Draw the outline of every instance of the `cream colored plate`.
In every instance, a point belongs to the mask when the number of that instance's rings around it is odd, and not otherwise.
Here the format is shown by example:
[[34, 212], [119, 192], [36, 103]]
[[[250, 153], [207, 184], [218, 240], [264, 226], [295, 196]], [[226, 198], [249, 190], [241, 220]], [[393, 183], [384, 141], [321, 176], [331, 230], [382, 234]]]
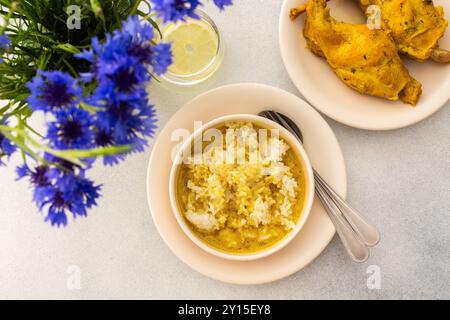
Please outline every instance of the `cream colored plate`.
[[[362, 95], [346, 86], [333, 72], [324, 59], [317, 57], [306, 47], [306, 43], [302, 33], [304, 22], [304, 15], [293, 22], [289, 19], [288, 14], [290, 9], [306, 2], [306, 0], [285, 0], [282, 7], [279, 25], [279, 39], [281, 51], [285, 66], [293, 82], [304, 97], [314, 106], [323, 113], [336, 120], [347, 125], [359, 128], [373, 130], [389, 130], [408, 126], [416, 123], [431, 115], [447, 103], [450, 97], [450, 65], [440, 65], [431, 61], [422, 63], [404, 59], [411, 74], [423, 84], [423, 94], [416, 108], [401, 103]], [[331, 0], [329, 4], [333, 16], [344, 21], [364, 23], [365, 17], [355, 2], [350, 0]], [[435, 4], [443, 6], [447, 20], [450, 20], [450, 2], [446, 0], [434, 0]], [[450, 49], [450, 29], [440, 42], [442, 48]]]
[[304, 135], [305, 147], [312, 164], [340, 194], [346, 195], [346, 173], [344, 161], [337, 139], [323, 118], [309, 105], [297, 97], [280, 89], [260, 84], [237, 84], [219, 88], [200, 95], [180, 109], [168, 122], [155, 142], [149, 162], [147, 182], [148, 201], [155, 225], [168, 246], [183, 262], [204, 275], [225, 282], [239, 284], [257, 284], [271, 282], [290, 275], [306, 266], [322, 252], [334, 235], [335, 229], [324, 210], [316, 198], [309, 219], [299, 235], [282, 250], [266, 258], [253, 261], [234, 261], [222, 259], [207, 253], [194, 244], [184, 233], [179, 226], [170, 205], [169, 194], [169, 177], [171, 166], [171, 153], [178, 142], [171, 141], [171, 136], [175, 129], [185, 128], [193, 132], [194, 121], [201, 121], [205, 123], [220, 116], [239, 113], [254, 114], [268, 108], [272, 108], [285, 114], [293, 119], [299, 124]]

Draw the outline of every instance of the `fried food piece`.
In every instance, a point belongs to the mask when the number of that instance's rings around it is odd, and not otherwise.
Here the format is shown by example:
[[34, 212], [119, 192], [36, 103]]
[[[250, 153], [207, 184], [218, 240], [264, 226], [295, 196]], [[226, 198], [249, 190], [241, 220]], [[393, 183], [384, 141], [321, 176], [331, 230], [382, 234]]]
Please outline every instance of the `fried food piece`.
[[[310, 0], [306, 7], [307, 17], [303, 33], [311, 50], [317, 55], [325, 58], [336, 74], [347, 85], [361, 93], [393, 100], [400, 99], [404, 102], [412, 105], [416, 104], [422, 92], [420, 83], [409, 75], [399, 56], [395, 45], [391, 38], [382, 30], [372, 30], [363, 24], [351, 24], [337, 21], [331, 16], [325, 0]], [[299, 12], [303, 8], [298, 8]]]
[[446, 50], [438, 48], [438, 42], [445, 32], [448, 23], [444, 17], [444, 12], [442, 6], [434, 6], [433, 0], [357, 0], [362, 9], [367, 13], [367, 8], [371, 5], [376, 5], [381, 9], [382, 27], [390, 31], [399, 51], [405, 55], [419, 61], [424, 61], [430, 58], [440, 63], [446, 63], [450, 62], [450, 52]]
[[[413, 59], [420, 61], [431, 59], [439, 63], [450, 63], [450, 51], [438, 47], [438, 43], [444, 34], [448, 24], [444, 16], [443, 7], [434, 5], [432, 0], [357, 0], [360, 6], [368, 16], [370, 14], [367, 10], [371, 5], [375, 5], [379, 7], [381, 12], [381, 27], [389, 32], [397, 46], [399, 52]], [[290, 13], [291, 20], [295, 18], [306, 10], [306, 4], [300, 7], [292, 9]]]

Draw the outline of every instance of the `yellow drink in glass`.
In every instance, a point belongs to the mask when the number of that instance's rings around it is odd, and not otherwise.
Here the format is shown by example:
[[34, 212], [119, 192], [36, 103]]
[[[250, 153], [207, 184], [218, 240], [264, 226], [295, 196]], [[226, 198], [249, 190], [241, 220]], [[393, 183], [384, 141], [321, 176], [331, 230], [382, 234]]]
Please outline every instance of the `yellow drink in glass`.
[[172, 43], [173, 63], [166, 74], [162, 76], [162, 79], [169, 83], [182, 86], [191, 86], [202, 82], [211, 77], [219, 68], [223, 60], [224, 50], [220, 33], [212, 20], [203, 11], [196, 11], [201, 19], [195, 19], [189, 18], [184, 22], [179, 22], [167, 25], [162, 31], [164, 41]]

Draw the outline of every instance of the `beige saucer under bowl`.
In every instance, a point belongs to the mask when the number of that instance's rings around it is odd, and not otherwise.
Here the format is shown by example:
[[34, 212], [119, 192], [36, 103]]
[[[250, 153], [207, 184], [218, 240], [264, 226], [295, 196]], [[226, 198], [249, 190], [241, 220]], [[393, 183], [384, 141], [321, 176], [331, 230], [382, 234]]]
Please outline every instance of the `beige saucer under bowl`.
[[222, 116], [241, 113], [250, 114], [257, 114], [262, 111], [271, 108], [283, 113], [295, 121], [301, 128], [304, 138], [303, 146], [307, 153], [312, 165], [341, 196], [346, 197], [347, 181], [344, 159], [338, 141], [330, 127], [317, 111], [295, 95], [275, 87], [251, 83], [243, 83], [221, 87], [207, 92], [193, 99], [185, 105], [165, 124], [154, 143], [148, 165], [147, 180], [147, 198], [154, 224], [161, 237], [173, 253], [182, 261], [193, 269], [204, 275], [224, 282], [236, 284], [260, 284], [275, 281], [288, 276], [302, 269], [314, 260], [326, 247], [335, 234], [335, 229], [320, 201], [315, 197], [309, 217], [299, 234], [281, 250], [264, 258], [248, 261], [239, 261], [220, 258], [203, 250], [187, 237], [177, 221], [172, 209], [169, 194], [169, 185], [173, 151], [180, 144], [180, 140], [174, 139], [174, 132], [180, 129], [187, 133], [193, 133], [195, 121], [208, 122]]
[[[297, 236], [307, 221], [314, 199], [314, 178], [312, 168], [308, 157], [300, 142], [288, 131], [276, 123], [256, 115], [246, 114], [237, 114], [219, 117], [205, 124], [190, 136], [178, 151], [174, 159], [170, 175], [169, 188], [170, 200], [172, 208], [178, 223], [183, 231], [192, 242], [205, 251], [220, 258], [241, 261], [246, 261], [260, 259], [268, 256], [277, 252], [283, 248]], [[278, 130], [280, 138], [284, 139], [293, 150], [301, 164], [304, 172], [306, 191], [304, 204], [294, 229], [288, 233], [279, 241], [269, 247], [253, 253], [245, 254], [235, 254], [222, 251], [210, 246], [197, 237], [184, 217], [178, 205], [177, 184], [178, 171], [183, 162], [184, 156], [189, 154], [194, 141], [201, 140], [203, 133], [208, 129], [218, 127], [228, 122], [234, 122], [237, 121], [250, 122], [262, 128]]]

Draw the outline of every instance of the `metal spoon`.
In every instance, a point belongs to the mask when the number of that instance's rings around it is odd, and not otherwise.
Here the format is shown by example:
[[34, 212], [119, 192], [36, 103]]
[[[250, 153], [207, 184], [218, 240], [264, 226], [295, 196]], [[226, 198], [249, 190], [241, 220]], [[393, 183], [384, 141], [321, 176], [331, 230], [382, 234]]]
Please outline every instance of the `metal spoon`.
[[[313, 169], [315, 180], [316, 192], [330, 218], [334, 224], [338, 234], [348, 253], [355, 262], [363, 262], [367, 260], [369, 256], [368, 246], [375, 246], [380, 240], [380, 235], [377, 229], [368, 223], [361, 215], [358, 211], [353, 208], [340, 196], [328, 184], [315, 169]], [[259, 113], [258, 115], [273, 121], [287, 129], [303, 143], [303, 136], [299, 127], [289, 118], [282, 114], [272, 110], [268, 110]]]

